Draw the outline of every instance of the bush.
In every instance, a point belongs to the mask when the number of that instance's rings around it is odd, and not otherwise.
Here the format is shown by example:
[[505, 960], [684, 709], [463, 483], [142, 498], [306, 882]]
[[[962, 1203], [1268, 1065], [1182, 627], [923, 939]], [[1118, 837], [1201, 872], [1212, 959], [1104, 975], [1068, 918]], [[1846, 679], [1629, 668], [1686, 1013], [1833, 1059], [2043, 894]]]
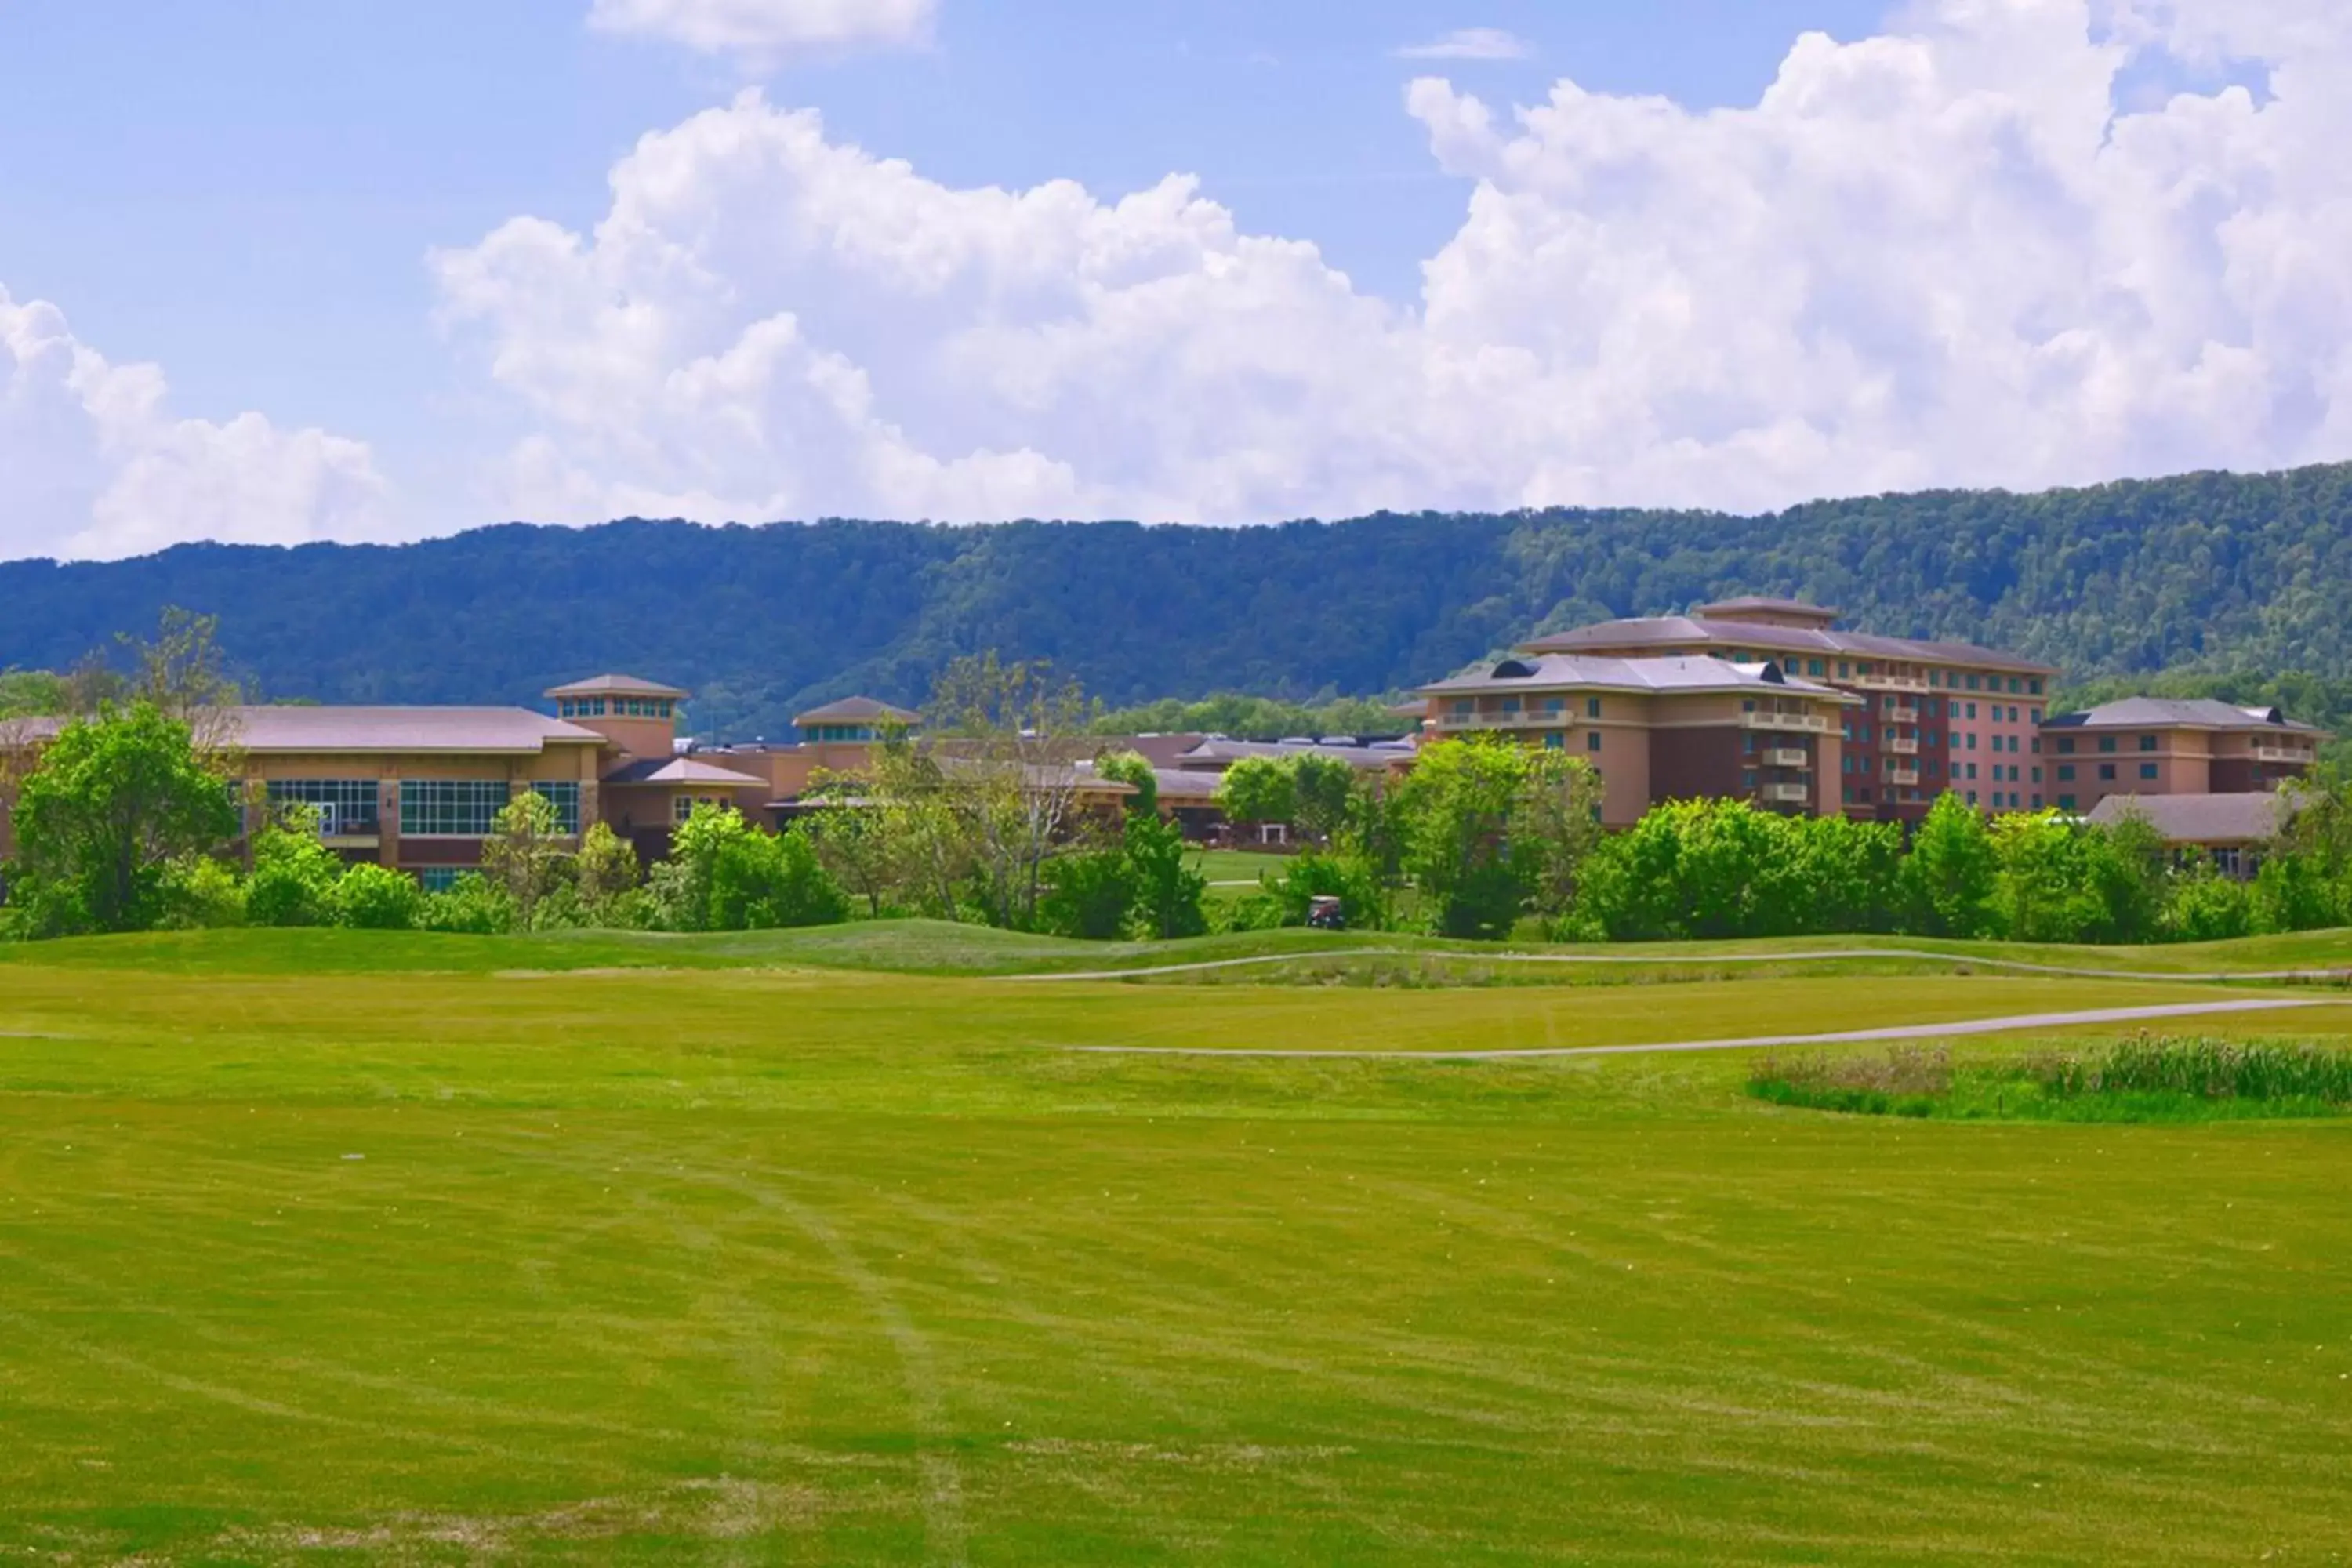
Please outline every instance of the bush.
[[282, 824], [274, 824], [257, 834], [253, 844], [254, 868], [247, 884], [245, 912], [250, 924], [267, 927], [305, 927], [333, 923], [332, 893], [344, 870], [342, 862], [319, 840], [315, 820], [306, 810], [295, 810]]
[[848, 898], [821, 864], [805, 827], [798, 825], [781, 837], [752, 827], [732, 808], [700, 806], [673, 837], [671, 858], [655, 868], [646, 894], [654, 922], [662, 929], [684, 931], [775, 929], [837, 923], [849, 918]]
[[2255, 909], [2252, 890], [2246, 884], [2217, 875], [2210, 861], [2199, 861], [2173, 883], [2161, 922], [2164, 940], [2190, 942], [2231, 940], [2252, 933]]
[[[1391, 911], [1387, 892], [1371, 866], [1359, 855], [1308, 853], [1291, 858], [1279, 876], [1268, 872], [1260, 884], [1274, 902], [1280, 925], [1303, 926], [1307, 922], [1312, 900], [1319, 896], [1339, 898], [1348, 924], [1353, 929], [1381, 930], [1391, 924]], [[1515, 880], [1510, 885], [1511, 912], [1516, 919], [1519, 889]]]
[[417, 929], [438, 932], [483, 935], [500, 934], [513, 931], [517, 917], [511, 900], [478, 873], [468, 872], [459, 877], [446, 891], [424, 895], [415, 921]]
[[247, 888], [232, 866], [207, 856], [192, 856], [173, 862], [166, 868], [164, 883], [166, 914], [163, 922], [167, 929], [224, 929], [247, 924]]
[[1051, 884], [1038, 903], [1039, 924], [1049, 933], [1076, 939], [1105, 941], [1118, 938], [1126, 932], [1137, 897], [1136, 875], [1124, 848], [1104, 848], [1063, 855], [1048, 864], [1046, 873]]
[[350, 867], [334, 885], [329, 903], [334, 924], [352, 929], [388, 931], [409, 930], [416, 926], [425, 898], [419, 885], [408, 876], [376, 863], [362, 863]]

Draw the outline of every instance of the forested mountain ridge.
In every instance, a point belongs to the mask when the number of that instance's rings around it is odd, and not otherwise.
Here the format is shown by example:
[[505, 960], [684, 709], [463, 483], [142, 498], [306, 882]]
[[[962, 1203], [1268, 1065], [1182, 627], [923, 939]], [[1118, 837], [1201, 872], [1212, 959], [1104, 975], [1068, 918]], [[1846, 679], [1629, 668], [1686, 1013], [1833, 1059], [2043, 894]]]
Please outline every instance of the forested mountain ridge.
[[1234, 689], [1290, 697], [1393, 690], [1440, 676], [1531, 632], [1751, 592], [1793, 595], [1843, 607], [1853, 626], [1983, 642], [2042, 658], [2077, 679], [2178, 669], [2352, 671], [2352, 464], [2254, 476], [2205, 474], [2034, 494], [1947, 491], [1819, 502], [1762, 516], [1628, 510], [1399, 515], [1240, 529], [1029, 522], [978, 527], [847, 521], [713, 528], [633, 520], [582, 530], [509, 524], [405, 546], [183, 547], [121, 563], [0, 563], [0, 666], [64, 668], [122, 630], [146, 630], [167, 603], [219, 616], [222, 643], [268, 696], [341, 701], [529, 701], [558, 680], [619, 668], [696, 689], [698, 730], [779, 734], [798, 706], [852, 690], [916, 700], [948, 658], [984, 648], [1054, 660], [1114, 705]]

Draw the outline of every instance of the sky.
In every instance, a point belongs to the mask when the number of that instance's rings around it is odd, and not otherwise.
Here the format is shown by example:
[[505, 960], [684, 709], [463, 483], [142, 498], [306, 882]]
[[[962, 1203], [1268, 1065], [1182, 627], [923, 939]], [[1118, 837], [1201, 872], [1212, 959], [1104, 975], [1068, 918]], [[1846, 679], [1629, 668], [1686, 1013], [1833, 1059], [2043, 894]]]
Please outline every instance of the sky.
[[1777, 507], [1817, 497], [1953, 485], [2024, 487], [2352, 458], [2352, 7], [2329, 0], [248, 0], [232, 8], [115, 0], [0, 0], [0, 557], [121, 558], [188, 541], [407, 540], [506, 520], [1111, 517], [1227, 525], [1398, 510], [1577, 505]]

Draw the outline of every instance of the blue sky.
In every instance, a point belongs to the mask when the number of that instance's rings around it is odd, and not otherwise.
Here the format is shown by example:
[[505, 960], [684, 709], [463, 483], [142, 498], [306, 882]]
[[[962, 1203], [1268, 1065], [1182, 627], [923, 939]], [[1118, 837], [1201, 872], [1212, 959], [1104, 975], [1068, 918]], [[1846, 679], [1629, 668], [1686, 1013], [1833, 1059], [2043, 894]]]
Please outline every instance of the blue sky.
[[[1607, 377], [1609, 321], [1675, 305], [1597, 292], [1629, 286], [1605, 258], [1655, 253], [1696, 319], [1742, 320], [1737, 278], [1659, 236], [1706, 228], [1710, 179], [1764, 182], [1802, 149], [1877, 114], [1857, 73], [1917, 83], [1862, 47], [1878, 35], [1927, 37], [1922, 59], [2005, 61], [1966, 89], [1999, 110], [2074, 209], [2037, 230], [2037, 200], [1970, 185], [2007, 176], [1951, 143], [1952, 210], [1877, 219], [1884, 199], [1840, 208], [1834, 169], [1788, 194], [1861, 232], [1861, 260], [1811, 255], [1790, 341], [1818, 347], [1822, 302], [1892, 290], [1837, 332], [1853, 375], [1905, 385], [1922, 346], [1885, 343], [1884, 310], [1917, 304], [1893, 281], [1952, 224], [2019, 223], [2021, 255], [2112, 220], [2097, 146], [2039, 145], [2040, 129], [2079, 126], [2103, 24], [2077, 0], [1981, 0], [2031, 16], [1985, 24], [1958, 0], [1897, 17], [1851, 0], [1666, 0], [1648, 5], [1367, 0], [1343, 6], [1236, 0], [940, 0], [922, 37], [752, 55], [588, 26], [588, 0], [251, 1], [231, 8], [92, 0], [0, 0], [0, 303], [54, 307], [46, 337], [167, 378], [169, 418], [225, 425], [250, 410], [278, 437], [308, 430], [344, 445], [293, 458], [257, 437], [237, 461], [292, 463], [253, 480], [257, 511], [314, 504], [261, 527], [173, 498], [217, 454], [177, 448], [125, 491], [106, 454], [163, 437], [110, 434], [43, 493], [113, 510], [94, 532], [70, 515], [0, 550], [113, 553], [186, 536], [411, 535], [490, 521], [500, 505], [579, 521], [627, 500], [668, 500], [688, 515], [772, 505], [877, 511], [895, 501], [959, 517], [1049, 508], [1234, 522], [1350, 505], [1636, 499], [1762, 502], [1900, 479], [2072, 478], [2061, 462], [2003, 463], [2003, 428], [1922, 459], [1916, 430], [1881, 407], [1756, 406], [1773, 366], [1699, 366], [1669, 384]], [[525, 331], [595, 335], [591, 320], [525, 325], [520, 298], [627, 271], [643, 258], [598, 256], [574, 274], [543, 253], [528, 289], [467, 303], [437, 262], [529, 216], [589, 242], [612, 204], [611, 178], [643, 136], [677, 132], [705, 111], [775, 115], [820, 110], [824, 144], [908, 163], [928, 189], [957, 194], [1075, 179], [1101, 205], [1186, 173], [1237, 234], [1310, 242], [1358, 305], [1430, 318], [1362, 325], [1267, 363], [1216, 364], [1150, 412], [1161, 431], [1192, 423], [1202, 401], [1266, 396], [1253, 423], [1300, 426], [1233, 473], [1213, 456], [1248, 434], [1207, 432], [1163, 450], [1148, 433], [1008, 414], [1134, 399], [1107, 341], [1042, 402], [1033, 383], [969, 386], [964, 407], [934, 407], [940, 364], [961, 364], [999, 316], [937, 327], [930, 340], [874, 347], [854, 322], [897, 307], [734, 246], [726, 288], [667, 308], [668, 358], [611, 361], [604, 394], [497, 364], [539, 354]], [[576, 404], [723, 354], [756, 320], [705, 321], [720, 295], [792, 317], [815, 374], [852, 339], [884, 445], [856, 473], [805, 480], [786, 450], [806, 438], [802, 392], [754, 398], [761, 438], [722, 455], [689, 448], [709, 405], [655, 412], [631, 430], [586, 429]], [[2097, 90], [2121, 113], [2156, 80], [2278, 121], [2269, 70], [2300, 62], [2260, 32], [2193, 43], [2184, 0], [2164, 44], [2103, 65]], [[1644, 398], [1639, 430], [1580, 416], [1507, 452], [1440, 449], [1449, 400], [1466, 396], [1462, 368], [1508, 351], [1540, 363], [1507, 409]], [[1430, 373], [1426, 342], [1371, 375], [1417, 382], [1410, 407], [1360, 408], [1307, 373], [1366, 331], [1412, 331], [1443, 319], [1479, 322], [1475, 351]], [[2244, 301], [2108, 349], [2108, 374], [2141, 349], [2191, 379], [2216, 344], [2264, 354]], [[1822, 64], [1818, 92], [1852, 99], [1725, 132], [1705, 110], [1752, 111], [1810, 29], [1851, 47]], [[2016, 305], [2046, 350], [2072, 325], [2118, 332], [2111, 303], [2078, 293]], [[2334, 426], [2306, 409], [2302, 425], [2237, 432], [2252, 458], [2321, 451]], [[1564, 79], [1597, 102], [1565, 124], [1513, 134], [1514, 107], [1541, 104]], [[1400, 58], [1400, 50], [1475, 29], [1510, 39], [1509, 58]], [[1423, 266], [1448, 254], [1478, 274], [1444, 300], [1423, 297]], [[2166, 440], [2197, 418], [2197, 387], [2141, 416]], [[1856, 143], [1852, 182], [1899, 191], [1904, 172]], [[800, 168], [780, 187], [727, 185], [736, 216], [803, 189]], [[2082, 47], [2081, 71], [2048, 69], [2029, 26]], [[1998, 344], [1972, 369], [2015, 391], [2052, 371], [2000, 364]], [[311, 493], [320, 463], [352, 480], [361, 447], [368, 473], [334, 505]], [[2258, 173], [2226, 167], [2210, 226], [2218, 230]], [[2163, 466], [2163, 442], [2103, 447], [2122, 467]], [[1770, 276], [1790, 237], [1758, 233], [1748, 274]], [[829, 0], [674, 0], [754, 13]], [[1017, 323], [1032, 343], [1069, 330], [1052, 311]], [[644, 435], [644, 465], [585, 460]], [[2326, 369], [2302, 363], [2284, 381], [2326, 398]], [[1625, 439], [1654, 444], [1656, 459], [1610, 466]], [[1950, 122], [1950, 100], [1920, 97], [1919, 126]], [[970, 247], [1052, 244], [1034, 226]], [[1664, 122], [1634, 101], [1647, 94], [1692, 112]], [[1119, 352], [1157, 360], [1181, 345], [1166, 336]], [[1128, 458], [1089, 468], [1092, 438]], [[1642, 144], [1604, 172], [1621, 136]], [[1557, 331], [1587, 300], [1596, 320]], [[1710, 460], [1668, 461], [1696, 442]]]

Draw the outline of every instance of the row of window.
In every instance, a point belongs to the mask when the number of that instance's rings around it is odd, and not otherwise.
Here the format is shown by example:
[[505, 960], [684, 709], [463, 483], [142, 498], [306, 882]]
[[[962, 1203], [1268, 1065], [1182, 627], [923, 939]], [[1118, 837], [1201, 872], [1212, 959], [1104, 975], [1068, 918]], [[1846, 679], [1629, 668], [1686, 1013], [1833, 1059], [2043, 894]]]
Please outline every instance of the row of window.
[[[2145, 752], [2154, 752], [2159, 749], [2159, 737], [2155, 734], [2143, 734], [2137, 737], [2137, 750]], [[2096, 750], [2102, 753], [2116, 753], [2119, 748], [2118, 737], [2109, 735], [2096, 737], [2097, 742]], [[2062, 754], [2074, 754], [2076, 750], [2076, 738], [2072, 736], [2060, 736], [2057, 741], [2056, 751]]]
[[[1559, 750], [1566, 748], [1566, 737], [1562, 732], [1553, 731], [1545, 734], [1544, 744], [1549, 749]], [[1601, 732], [1596, 731], [1587, 731], [1585, 749], [1589, 752], [1597, 752], [1602, 749]]]
[[[1819, 679], [1848, 679], [1873, 677], [1876, 668], [1869, 661], [1832, 660], [1755, 653], [1738, 647], [1727, 651], [1730, 663], [1774, 663], [1777, 657], [1784, 673]], [[2042, 679], [1929, 669], [1926, 679], [1930, 688], [2042, 696]], [[1829, 672], [1834, 663], [1834, 677]]]
[[[2140, 780], [2152, 781], [2159, 778], [2159, 765], [2153, 763], [2142, 763], [2137, 766], [2137, 775]], [[2118, 775], [2117, 763], [2102, 763], [2097, 765], [2097, 778], [2103, 782], [2116, 781]], [[2056, 771], [2060, 782], [2071, 782], [2076, 778], [2076, 767], [2073, 764], [2059, 764]]]
[[[511, 787], [503, 781], [405, 779], [397, 782], [400, 831], [410, 837], [485, 837], [492, 832], [495, 818], [512, 798]], [[268, 780], [265, 793], [272, 809], [299, 804], [319, 813], [321, 831], [331, 836], [370, 836], [382, 832], [378, 780]], [[530, 786], [553, 805], [561, 833], [576, 836], [581, 830], [582, 786], [576, 782], [541, 782]]]
[[[1549, 717], [1564, 717], [1568, 710], [1568, 699], [1562, 696], [1549, 696], [1535, 700], [1540, 706], [1530, 706], [1518, 695], [1511, 695], [1501, 698], [1498, 710], [1505, 715], [1517, 715], [1526, 712], [1538, 712]], [[1468, 718], [1475, 712], [1475, 699], [1458, 698], [1451, 700], [1450, 714], [1456, 718]], [[1603, 716], [1602, 699], [1589, 696], [1584, 702], [1585, 717], [1598, 720]], [[824, 732], [821, 728], [817, 732], [822, 739]]]
[[559, 700], [558, 716], [562, 719], [624, 717], [669, 720], [675, 717], [676, 701], [667, 699], [600, 698]]

